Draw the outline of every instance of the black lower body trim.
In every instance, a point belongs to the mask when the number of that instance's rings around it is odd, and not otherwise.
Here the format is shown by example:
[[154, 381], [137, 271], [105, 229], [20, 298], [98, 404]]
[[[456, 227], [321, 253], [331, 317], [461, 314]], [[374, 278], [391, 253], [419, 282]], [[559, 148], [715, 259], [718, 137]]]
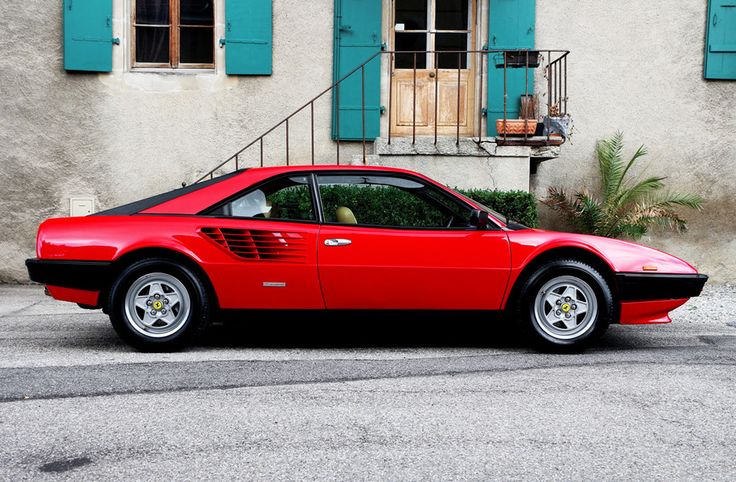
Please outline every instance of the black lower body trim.
[[689, 298], [699, 296], [708, 277], [702, 274], [662, 274], [652, 273], [648, 274], [640, 273], [617, 273], [616, 278], [620, 301], [640, 301]]
[[93, 291], [99, 291], [108, 283], [112, 263], [100, 261], [85, 261], [51, 260], [31, 258], [26, 260], [26, 266], [31, 280], [42, 284], [77, 289]]

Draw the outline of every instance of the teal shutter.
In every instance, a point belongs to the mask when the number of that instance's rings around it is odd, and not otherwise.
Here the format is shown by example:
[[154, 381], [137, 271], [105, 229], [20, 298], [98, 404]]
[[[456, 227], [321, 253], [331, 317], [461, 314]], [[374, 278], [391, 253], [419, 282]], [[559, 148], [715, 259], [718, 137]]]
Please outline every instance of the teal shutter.
[[709, 0], [706, 50], [705, 57], [705, 79], [736, 79], [736, 0]]
[[81, 71], [110, 72], [112, 68], [112, 48], [113, 44], [112, 31], [112, 0], [64, 0], [63, 5], [64, 33], [64, 70]]
[[225, 11], [226, 22], [225, 31], [225, 38], [220, 42], [225, 44], [226, 52], [226, 74], [231, 75], [272, 75], [272, 0], [226, 0]]
[[[507, 49], [534, 49], [535, 13], [535, 0], [490, 0], [489, 13], [489, 33], [488, 48], [492, 50]], [[503, 64], [503, 54], [490, 54], [488, 61], [488, 90], [487, 95], [488, 109], [488, 135], [493, 136], [497, 135], [495, 121], [504, 116], [504, 69], [495, 67], [496, 62]], [[526, 79], [525, 68], [507, 69], [506, 80], [508, 98], [506, 112], [507, 118], [518, 118], [519, 114], [521, 96], [526, 92], [534, 93], [534, 71], [530, 69], [526, 89], [525, 84]]]
[[[381, 0], [335, 0], [333, 77], [336, 82], [381, 50]], [[332, 137], [344, 140], [359, 140], [363, 139], [362, 96], [361, 68], [339, 84], [339, 100], [337, 94], [337, 89], [333, 91], [333, 104]], [[379, 54], [365, 66], [365, 139], [374, 139], [380, 135], [380, 74], [381, 56]], [[338, 131], [338, 114], [339, 116], [339, 134]]]

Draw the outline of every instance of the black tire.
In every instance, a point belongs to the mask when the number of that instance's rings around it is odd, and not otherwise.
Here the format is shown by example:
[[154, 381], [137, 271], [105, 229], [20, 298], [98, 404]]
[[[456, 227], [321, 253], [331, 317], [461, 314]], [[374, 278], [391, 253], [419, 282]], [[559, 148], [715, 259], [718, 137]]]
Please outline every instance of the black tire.
[[[593, 267], [581, 261], [572, 259], [549, 261], [541, 266], [524, 280], [514, 307], [514, 318], [520, 325], [521, 331], [532, 344], [545, 351], [580, 351], [602, 336], [614, 318], [614, 298], [610, 287], [603, 276]], [[537, 307], [537, 296], [545, 286], [555, 282], [554, 280], [568, 280], [573, 284], [581, 281], [580, 286], [589, 287], [594, 294], [597, 314], [588, 316], [581, 314], [580, 333], [575, 332], [578, 328], [571, 329], [569, 334], [564, 333], [567, 328], [565, 322], [557, 322], [558, 330], [545, 321], [544, 315], [539, 313]]]
[[[186, 266], [171, 260], [162, 258], [152, 258], [135, 262], [123, 270], [113, 283], [109, 292], [108, 304], [111, 323], [114, 329], [123, 340], [140, 351], [153, 352], [162, 352], [178, 350], [191, 343], [202, 335], [209, 323], [212, 307], [208, 291], [199, 276]], [[163, 273], [171, 276], [180, 282], [189, 298], [190, 307], [187, 316], [183, 315], [177, 324], [178, 328], [173, 334], [158, 337], [148, 336], [135, 327], [135, 323], [126, 313], [126, 296], [132, 285], [145, 276], [155, 273]]]

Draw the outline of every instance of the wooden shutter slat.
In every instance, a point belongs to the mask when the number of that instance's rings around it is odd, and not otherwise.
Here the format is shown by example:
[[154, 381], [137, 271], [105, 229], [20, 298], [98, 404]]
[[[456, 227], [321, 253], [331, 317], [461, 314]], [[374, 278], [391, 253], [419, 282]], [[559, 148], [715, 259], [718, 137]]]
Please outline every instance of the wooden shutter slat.
[[[534, 49], [535, 13], [535, 0], [490, 0], [489, 17], [489, 33], [488, 48], [492, 50], [503, 49]], [[488, 101], [488, 114], [487, 131], [489, 136], [496, 136], [496, 119], [503, 118], [504, 114], [504, 70], [495, 68], [493, 56], [487, 59], [491, 65], [488, 69], [487, 97]], [[520, 98], [525, 92], [534, 93], [534, 70], [529, 70], [528, 84], [525, 90], [525, 83], [526, 77], [524, 68], [517, 69], [507, 69], [506, 78], [508, 98], [506, 112], [507, 118], [519, 118]]]
[[112, 0], [64, 0], [63, 4], [64, 36], [64, 69], [75, 71], [112, 72], [112, 49], [113, 45], [112, 32]]
[[704, 67], [706, 79], [736, 79], [736, 10], [733, 0], [709, 0], [708, 13], [707, 41], [706, 43]]
[[231, 75], [272, 75], [272, 0], [226, 0], [225, 13], [226, 18], [225, 35], [226, 63], [226, 74]]
[[[335, 39], [333, 57], [333, 78], [335, 82], [366, 61], [381, 49], [382, 2], [373, 0], [335, 0], [335, 14], [334, 23]], [[339, 85], [339, 103], [337, 97], [337, 90], [333, 90], [333, 104], [332, 137], [344, 140], [362, 140], [363, 128], [361, 71], [359, 69]], [[365, 66], [365, 135], [367, 140], [372, 140], [380, 135], [380, 68], [381, 60], [378, 56]], [[339, 104], [339, 131], [337, 133], [337, 110]]]

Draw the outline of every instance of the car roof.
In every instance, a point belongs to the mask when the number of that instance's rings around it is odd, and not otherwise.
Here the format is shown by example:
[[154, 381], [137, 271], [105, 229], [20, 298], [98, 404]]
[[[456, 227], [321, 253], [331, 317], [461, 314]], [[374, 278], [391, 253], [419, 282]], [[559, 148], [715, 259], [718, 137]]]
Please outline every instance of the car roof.
[[[224, 199], [237, 193], [250, 186], [275, 176], [292, 173], [331, 172], [367, 172], [404, 174], [422, 178], [430, 182], [435, 182], [416, 172], [399, 168], [380, 166], [350, 165], [331, 165], [311, 165], [271, 166], [245, 169], [203, 182], [209, 184], [205, 188], [190, 192], [182, 192], [178, 194], [174, 191], [159, 196], [164, 201], [153, 205], [148, 205], [136, 212], [122, 212], [119, 214], [196, 214]], [[132, 203], [126, 206], [134, 206], [139, 203]], [[194, 186], [202, 184], [197, 182]]]
[[385, 166], [354, 165], [318, 164], [310, 165], [274, 166], [267, 166], [247, 169], [248, 172], [267, 172], [271, 175], [280, 173], [314, 171], [347, 171], [351, 170], [362, 171], [369, 171], [388, 172], [409, 174], [424, 177], [424, 176], [414, 171], [400, 168]]

